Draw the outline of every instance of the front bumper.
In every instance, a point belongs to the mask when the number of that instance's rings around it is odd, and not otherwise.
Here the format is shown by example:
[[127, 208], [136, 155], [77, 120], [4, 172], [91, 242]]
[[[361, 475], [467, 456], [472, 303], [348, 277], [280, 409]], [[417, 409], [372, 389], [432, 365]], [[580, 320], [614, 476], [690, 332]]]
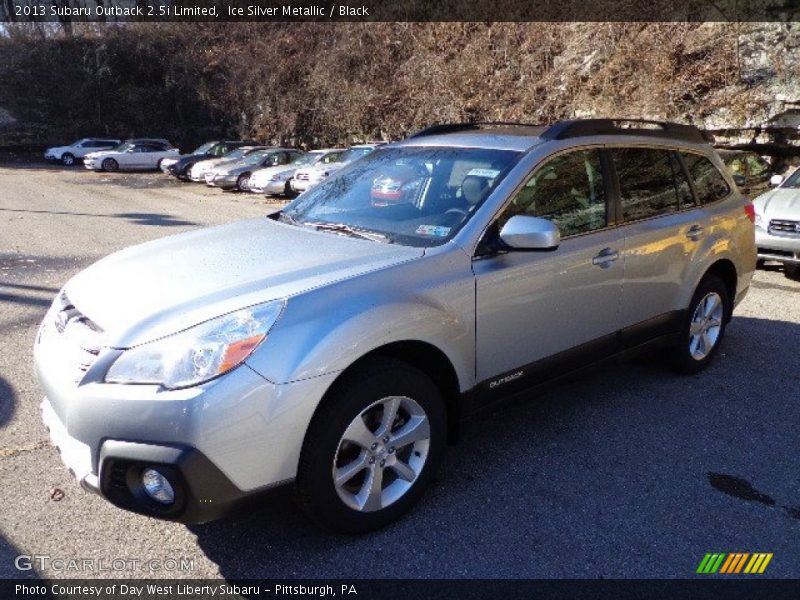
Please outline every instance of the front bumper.
[[206, 184], [212, 187], [219, 187], [223, 189], [231, 189], [237, 186], [237, 176], [220, 175], [216, 175], [210, 178], [207, 175], [206, 180]]
[[[96, 376], [95, 366], [105, 368], [117, 350], [102, 351], [79, 385], [69, 380], [57, 362], [64, 357], [59, 347], [43, 341], [35, 346], [36, 373], [47, 398], [42, 404], [42, 417], [62, 460], [83, 488], [97, 493], [119, 507], [155, 517], [186, 522], [203, 522], [220, 517], [251, 498], [294, 479], [305, 432], [318, 403], [336, 375], [330, 375], [282, 385], [271, 383], [245, 364], [208, 383], [183, 390], [165, 390], [159, 386], [106, 384]], [[152, 465], [168, 473], [177, 490], [175, 506], [164, 507], [143, 494], [140, 482], [142, 469]]]
[[755, 239], [758, 250], [758, 258], [765, 260], [773, 260], [791, 264], [800, 264], [800, 232], [796, 235], [774, 235], [760, 228], [756, 228], [756, 232]]
[[251, 186], [249, 187], [249, 191], [256, 193], [274, 196], [283, 195], [286, 191], [288, 180], [280, 181], [275, 181], [271, 180], [263, 184], [255, 187]]
[[321, 180], [299, 180], [291, 179], [290, 186], [293, 191], [297, 193], [301, 193], [320, 183]]
[[[89, 447], [69, 436], [48, 401], [42, 401], [42, 415], [52, 441], [65, 463], [84, 489], [105, 498], [117, 507], [153, 517], [189, 523], [204, 523], [237, 511], [254, 499], [289, 484], [291, 480], [274, 483], [255, 490], [242, 491], [211, 461], [199, 449], [181, 445], [166, 445], [116, 440], [104, 440], [99, 457], [99, 476], [91, 472]], [[175, 493], [175, 501], [169, 505], [156, 502], [147, 495], [141, 482], [141, 473], [146, 468], [155, 468], [169, 479]]]

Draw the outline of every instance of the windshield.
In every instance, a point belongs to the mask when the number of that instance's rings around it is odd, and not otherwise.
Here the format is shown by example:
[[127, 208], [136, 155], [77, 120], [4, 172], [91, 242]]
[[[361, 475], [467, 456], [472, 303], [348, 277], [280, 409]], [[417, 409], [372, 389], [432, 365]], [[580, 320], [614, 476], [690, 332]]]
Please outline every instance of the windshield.
[[231, 160], [236, 160], [241, 158], [247, 154], [247, 153], [252, 151], [252, 149], [244, 148], [238, 148], [227, 153], [223, 155], [222, 159]]
[[506, 150], [410, 147], [387, 148], [373, 152], [365, 158], [342, 169], [319, 185], [302, 194], [281, 213], [282, 220], [301, 226], [310, 226], [343, 234], [370, 233], [381, 237], [383, 241], [422, 247], [439, 245], [452, 237], [468, 220], [515, 163], [520, 153]]
[[254, 165], [262, 161], [272, 153], [271, 151], [266, 151], [262, 150], [260, 151], [256, 151], [249, 154], [241, 160], [239, 162], [240, 165]]
[[310, 165], [319, 162], [324, 155], [320, 153], [310, 153], [301, 155], [290, 163], [292, 167]]
[[123, 152], [127, 150], [128, 149], [133, 147], [133, 144], [127, 142], [123, 142], [118, 145], [114, 147], [109, 149], [109, 150], [119, 152]]
[[800, 188], [800, 169], [796, 169], [786, 180], [781, 187], [784, 188]]
[[374, 148], [351, 148], [340, 154], [338, 158], [335, 162], [351, 162], [374, 151]]
[[208, 152], [215, 144], [215, 142], [208, 142], [196, 148], [192, 153], [193, 154], [204, 154]]

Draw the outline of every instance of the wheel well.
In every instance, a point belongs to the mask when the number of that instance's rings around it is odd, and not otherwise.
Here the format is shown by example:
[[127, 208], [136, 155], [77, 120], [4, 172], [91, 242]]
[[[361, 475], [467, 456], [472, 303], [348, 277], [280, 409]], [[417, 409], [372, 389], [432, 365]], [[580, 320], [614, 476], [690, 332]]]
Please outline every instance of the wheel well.
[[728, 319], [730, 319], [732, 310], [732, 305], [736, 297], [737, 285], [737, 274], [735, 266], [730, 260], [723, 259], [716, 262], [707, 270], [706, 274], [712, 274], [720, 278], [725, 285], [728, 293], [731, 305], [731, 310], [728, 315]]
[[439, 389], [445, 402], [447, 417], [448, 442], [453, 443], [457, 441], [461, 416], [460, 403], [460, 390], [456, 373], [452, 364], [446, 355], [438, 348], [428, 343], [419, 341], [404, 341], [393, 343], [374, 349], [354, 362], [338, 377], [337, 381], [347, 374], [357, 369], [364, 363], [377, 357], [388, 357], [408, 364], [422, 371], [432, 379]]

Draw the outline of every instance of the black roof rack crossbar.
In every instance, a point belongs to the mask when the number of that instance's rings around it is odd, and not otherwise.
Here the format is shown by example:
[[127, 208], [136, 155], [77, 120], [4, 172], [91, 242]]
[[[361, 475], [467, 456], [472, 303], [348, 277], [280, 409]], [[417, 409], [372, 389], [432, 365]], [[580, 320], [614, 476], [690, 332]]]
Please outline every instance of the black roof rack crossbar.
[[708, 141], [708, 137], [695, 126], [676, 123], [651, 120], [635, 119], [583, 119], [561, 121], [549, 127], [540, 137], [550, 140], [560, 140], [577, 137], [601, 135], [631, 135], [647, 137], [666, 137], [694, 143], [704, 143]]
[[464, 131], [477, 130], [482, 128], [503, 127], [532, 127], [543, 128], [542, 124], [511, 122], [466, 122], [464, 123], [451, 123], [434, 125], [421, 130], [409, 136], [407, 139], [426, 136]]

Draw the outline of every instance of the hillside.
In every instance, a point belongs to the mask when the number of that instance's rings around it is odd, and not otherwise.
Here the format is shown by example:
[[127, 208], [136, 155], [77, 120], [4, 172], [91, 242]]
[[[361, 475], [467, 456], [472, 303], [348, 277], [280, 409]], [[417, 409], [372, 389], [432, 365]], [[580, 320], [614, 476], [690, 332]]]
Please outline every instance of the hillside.
[[280, 24], [177, 24], [74, 27], [70, 34], [12, 29], [0, 42], [0, 103], [17, 121], [0, 132], [0, 143], [48, 144], [89, 134], [164, 135], [187, 147], [210, 137], [239, 135], [289, 143], [324, 144], [400, 136], [433, 122], [465, 120], [515, 120], [536, 122], [587, 115], [661, 118], [692, 122], [710, 129], [726, 143], [758, 145], [764, 151], [787, 155], [800, 143], [800, 28], [795, 24], [608, 23]]

